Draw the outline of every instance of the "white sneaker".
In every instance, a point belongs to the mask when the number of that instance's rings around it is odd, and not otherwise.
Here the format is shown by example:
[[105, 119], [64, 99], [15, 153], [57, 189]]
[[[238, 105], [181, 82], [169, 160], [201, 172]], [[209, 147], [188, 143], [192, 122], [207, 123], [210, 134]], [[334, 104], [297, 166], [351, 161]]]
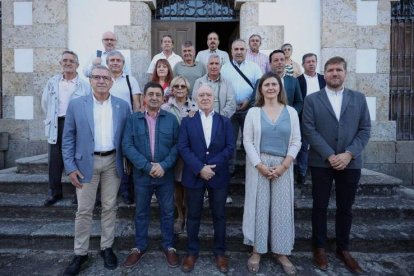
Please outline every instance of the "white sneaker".
[[227, 196], [226, 200], [226, 204], [232, 204], [232, 200], [231, 196]]

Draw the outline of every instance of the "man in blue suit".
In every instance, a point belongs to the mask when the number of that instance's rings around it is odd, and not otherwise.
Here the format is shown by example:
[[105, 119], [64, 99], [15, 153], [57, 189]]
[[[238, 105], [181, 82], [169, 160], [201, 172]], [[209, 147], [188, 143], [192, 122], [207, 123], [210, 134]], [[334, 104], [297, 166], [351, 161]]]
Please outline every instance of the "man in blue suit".
[[160, 84], [149, 81], [144, 88], [144, 99], [146, 107], [144, 112], [137, 112], [132, 115], [126, 124], [122, 144], [125, 155], [133, 165], [133, 175], [136, 205], [135, 218], [135, 245], [128, 256], [124, 263], [124, 267], [131, 268], [137, 265], [145, 254], [148, 247], [148, 231], [150, 220], [150, 213], [151, 197], [155, 191], [160, 209], [160, 224], [162, 236], [162, 249], [169, 267], [178, 267], [179, 261], [174, 245], [174, 233], [173, 229], [174, 219], [174, 168], [178, 154], [177, 145], [179, 127], [176, 117], [171, 113], [159, 108], [164, 102], [164, 91]]
[[110, 71], [106, 66], [96, 65], [92, 69], [89, 77], [93, 92], [87, 96], [80, 97], [71, 101], [67, 110], [63, 134], [62, 151], [66, 171], [69, 175], [71, 183], [75, 186], [78, 202], [78, 208], [75, 219], [74, 258], [64, 272], [64, 275], [77, 275], [81, 268], [88, 260], [89, 241], [92, 224], [92, 217], [98, 185], [100, 185], [102, 206], [101, 219], [102, 230], [100, 246], [105, 268], [116, 269], [118, 260], [112, 250], [115, 233], [116, 205], [117, 195], [123, 170], [121, 143], [121, 138], [126, 121], [130, 113], [129, 106], [125, 101], [110, 95], [109, 91], [113, 83]]
[[220, 272], [224, 273], [228, 272], [228, 259], [225, 255], [226, 221], [225, 208], [227, 193], [227, 188], [230, 178], [228, 163], [234, 152], [235, 144], [232, 125], [230, 120], [214, 111], [214, 89], [204, 83], [196, 92], [199, 111], [192, 117], [185, 117], [181, 123], [178, 146], [179, 153], [184, 161], [182, 183], [186, 191], [187, 219], [187, 233], [188, 237], [187, 256], [183, 259], [182, 272], [188, 272], [192, 271], [199, 253], [199, 241], [198, 237], [205, 190], [207, 189], [209, 194], [209, 204], [212, 212], [214, 231], [214, 246], [213, 250], [216, 261], [216, 265]]
[[302, 94], [298, 80], [295, 77], [286, 75], [285, 72], [285, 53], [281, 50], [275, 50], [269, 54], [269, 64], [272, 72], [278, 75], [282, 80], [283, 84], [288, 100], [288, 104], [294, 108], [300, 115], [303, 107], [303, 101]]
[[347, 65], [346, 61], [341, 57], [333, 57], [326, 62], [324, 68], [325, 88], [306, 97], [304, 107], [302, 122], [303, 135], [310, 144], [309, 159], [308, 160], [312, 178], [312, 195], [313, 199], [312, 216], [312, 231], [314, 264], [322, 270], [326, 270], [328, 266], [328, 259], [325, 251], [327, 235], [327, 210], [333, 181], [335, 181], [336, 201], [335, 231], [336, 235], [336, 255], [353, 274], [361, 274], [363, 270], [349, 252], [349, 237], [352, 224], [352, 208], [361, 174], [362, 162], [362, 152], [370, 138], [371, 122], [365, 95], [359, 92], [348, 89], [344, 87]]

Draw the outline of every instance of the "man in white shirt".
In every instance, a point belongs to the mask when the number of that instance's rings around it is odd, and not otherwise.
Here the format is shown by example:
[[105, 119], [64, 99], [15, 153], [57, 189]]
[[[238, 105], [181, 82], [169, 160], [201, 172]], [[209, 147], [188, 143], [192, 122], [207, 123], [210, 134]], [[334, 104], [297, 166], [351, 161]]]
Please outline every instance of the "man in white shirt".
[[[248, 110], [255, 98], [255, 89], [257, 81], [261, 78], [262, 73], [259, 67], [256, 63], [246, 60], [247, 46], [245, 40], [238, 39], [232, 42], [232, 48], [231, 52], [232, 56], [232, 61], [223, 65], [221, 71], [221, 76], [231, 82], [236, 100], [236, 112], [232, 115], [231, 120], [233, 127], [234, 138], [236, 144], [239, 134], [239, 130], [243, 134], [244, 121]], [[234, 156], [234, 160], [232, 160], [230, 167], [230, 173], [233, 174], [235, 169], [234, 166], [234, 161], [236, 157], [236, 149], [235, 147]], [[246, 78], [246, 79], [236, 70], [238, 69], [241, 71]], [[228, 203], [232, 202], [231, 196], [228, 197]]]
[[196, 61], [198, 61], [202, 62], [206, 67], [207, 65], [209, 56], [214, 53], [220, 56], [222, 65], [230, 61], [228, 53], [219, 49], [218, 48], [218, 47], [220, 43], [218, 34], [216, 32], [212, 32], [208, 34], [207, 39], [207, 43], [208, 49], [200, 51], [198, 53], [196, 57]]
[[186, 192], [187, 222], [187, 256], [183, 259], [182, 271], [187, 273], [193, 270], [199, 254], [200, 244], [198, 236], [199, 232], [201, 216], [203, 209], [203, 195], [208, 189], [210, 206], [212, 212], [214, 231], [214, 241], [213, 250], [216, 266], [221, 273], [227, 273], [229, 268], [229, 259], [225, 256], [226, 228], [226, 222], [225, 207], [230, 177], [228, 163], [232, 156], [234, 149], [234, 142], [231, 123], [229, 119], [214, 111], [214, 91], [208, 84], [203, 84], [198, 89], [196, 94], [199, 111], [192, 117], [185, 117], [182, 121], [179, 134], [178, 150], [184, 162], [182, 182]]
[[67, 110], [63, 134], [62, 151], [66, 171], [72, 184], [76, 189], [78, 204], [75, 221], [74, 250], [75, 256], [65, 270], [63, 275], [77, 275], [88, 259], [89, 242], [93, 221], [92, 217], [98, 185], [100, 186], [102, 206], [101, 217], [101, 230], [100, 254], [104, 261], [104, 266], [108, 269], [115, 269], [117, 265], [117, 258], [112, 249], [115, 235], [116, 215], [116, 203], [120, 180], [123, 174], [123, 156], [121, 146], [121, 138], [126, 121], [131, 112], [127, 103], [121, 99], [110, 95], [110, 89], [113, 83], [111, 74], [107, 66], [97, 65], [92, 68], [90, 76], [90, 82], [93, 91], [90, 95], [78, 98], [71, 101]]
[[174, 44], [174, 43], [173, 39], [171, 35], [164, 35], [161, 40], [161, 44], [162, 52], [154, 56], [148, 68], [147, 72], [149, 75], [149, 79], [152, 79], [152, 75], [155, 67], [156, 62], [160, 59], [166, 59], [169, 63], [172, 69], [173, 68], [174, 68], [176, 64], [183, 61], [183, 60], [180, 56], [173, 52]]
[[[89, 83], [78, 77], [77, 70], [79, 63], [77, 54], [71, 51], [66, 50], [62, 54], [59, 62], [62, 69], [62, 73], [56, 75], [49, 79], [42, 93], [42, 108], [46, 116], [44, 121], [45, 127], [45, 133], [48, 139], [48, 152], [49, 196], [44, 202], [44, 206], [49, 206], [55, 204], [58, 200], [63, 199], [61, 178], [64, 167], [62, 153], [62, 138], [63, 130], [67, 108], [70, 100], [82, 96], [88, 95], [91, 90]], [[71, 202], [76, 203], [76, 196]]]
[[313, 261], [315, 266], [322, 270], [326, 270], [328, 266], [328, 258], [326, 253], [327, 233], [327, 213], [333, 182], [335, 182], [336, 206], [335, 226], [336, 238], [336, 255], [353, 274], [362, 274], [363, 270], [349, 252], [349, 240], [352, 223], [352, 210], [361, 174], [362, 162], [362, 152], [370, 139], [371, 121], [365, 94], [344, 87], [347, 67], [346, 61], [340, 56], [329, 58], [324, 67], [324, 77], [326, 81], [326, 87], [306, 97], [303, 111], [302, 124], [303, 134], [310, 145], [309, 156], [308, 160], [312, 179], [312, 195], [313, 199], [312, 216]]
[[[317, 64], [317, 58], [316, 54], [312, 53], [308, 53], [303, 56], [302, 60], [302, 64], [304, 68], [304, 74], [297, 77], [302, 93], [302, 97], [304, 100], [306, 96], [318, 91], [325, 87], [326, 83], [323, 75], [316, 72]], [[307, 170], [307, 164], [309, 145], [306, 141], [302, 134], [302, 145], [300, 150], [296, 158], [295, 172], [296, 174], [296, 182], [298, 185], [302, 185], [305, 183]], [[299, 118], [301, 121], [301, 114], [299, 114]]]
[[[115, 34], [111, 31], [107, 31], [102, 34], [102, 44], [104, 48], [104, 50], [97, 50], [96, 54], [94, 54], [90, 61], [88, 65], [83, 68], [83, 73], [85, 77], [89, 78], [90, 73], [93, 66], [101, 64], [102, 65], [106, 66], [106, 58], [108, 53], [116, 49], [117, 42], [117, 38]], [[129, 62], [125, 62], [124, 65], [123, 71], [126, 74], [130, 75], [131, 73], [129, 66], [128, 67]]]

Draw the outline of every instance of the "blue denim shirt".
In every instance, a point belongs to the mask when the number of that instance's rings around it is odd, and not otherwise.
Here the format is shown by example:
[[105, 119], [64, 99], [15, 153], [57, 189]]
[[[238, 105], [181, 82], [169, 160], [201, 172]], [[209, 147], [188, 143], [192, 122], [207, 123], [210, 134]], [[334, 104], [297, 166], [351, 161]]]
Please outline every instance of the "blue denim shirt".
[[[177, 144], [179, 128], [178, 122], [174, 115], [161, 109], [156, 123], [154, 157], [152, 161], [148, 127], [144, 113], [138, 112], [131, 115], [124, 130], [122, 144], [124, 155], [130, 160], [134, 167], [133, 172], [134, 183], [141, 185], [161, 184], [168, 183], [173, 183], [174, 179], [174, 173], [173, 169], [178, 155], [177, 148]], [[164, 176], [160, 178], [154, 178], [149, 175], [152, 167], [151, 162], [159, 163], [165, 172]]]

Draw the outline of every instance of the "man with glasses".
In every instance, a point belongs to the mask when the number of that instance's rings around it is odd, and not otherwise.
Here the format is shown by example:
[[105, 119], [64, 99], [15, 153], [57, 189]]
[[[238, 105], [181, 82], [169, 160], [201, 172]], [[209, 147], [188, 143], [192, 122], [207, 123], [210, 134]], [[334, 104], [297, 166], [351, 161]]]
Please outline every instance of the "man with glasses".
[[247, 51], [246, 59], [255, 63], [259, 66], [263, 74], [267, 72], [268, 70], [269, 63], [268, 58], [268, 56], [264, 54], [259, 52], [259, 47], [260, 49], [262, 39], [260, 35], [256, 34], [254, 34], [250, 36], [249, 41], [249, 48]]
[[[59, 62], [63, 73], [58, 74], [49, 79], [43, 91], [41, 104], [46, 117], [44, 121], [45, 127], [45, 133], [48, 138], [49, 197], [44, 201], [44, 206], [51, 206], [63, 198], [61, 178], [64, 167], [62, 153], [62, 138], [63, 130], [67, 108], [70, 100], [82, 96], [88, 95], [91, 90], [90, 85], [79, 77], [76, 71], [79, 65], [78, 57], [76, 53], [66, 50], [62, 54]], [[72, 202], [76, 204], [76, 195]]]
[[63, 135], [62, 151], [66, 171], [69, 175], [71, 183], [75, 186], [78, 200], [78, 207], [75, 220], [74, 257], [64, 272], [64, 275], [77, 275], [88, 259], [89, 240], [91, 232], [93, 211], [98, 185], [101, 189], [102, 210], [101, 215], [101, 232], [100, 253], [104, 260], [104, 266], [108, 269], [115, 269], [117, 265], [117, 258], [112, 249], [115, 233], [116, 209], [117, 195], [120, 183], [120, 178], [123, 174], [123, 156], [121, 148], [121, 138], [126, 121], [130, 113], [129, 106], [125, 101], [109, 94], [113, 83], [111, 74], [107, 66], [97, 65], [92, 68], [90, 82], [93, 91], [90, 95], [78, 98], [71, 101], [67, 110]]
[[[117, 41], [116, 35], [112, 32], [111, 31], [107, 31], [103, 33], [102, 38], [102, 44], [104, 48], [104, 50], [97, 50], [96, 52], [91, 59], [91, 60], [88, 65], [84, 67], [83, 72], [83, 73], [85, 77], [89, 77], [91, 70], [93, 66], [101, 64], [101, 65], [106, 66], [106, 62], [107, 54], [111, 51], [115, 50], [116, 49]], [[129, 61], [125, 62], [124, 63], [123, 73], [130, 75], [132, 73], [131, 72], [128, 65]]]

